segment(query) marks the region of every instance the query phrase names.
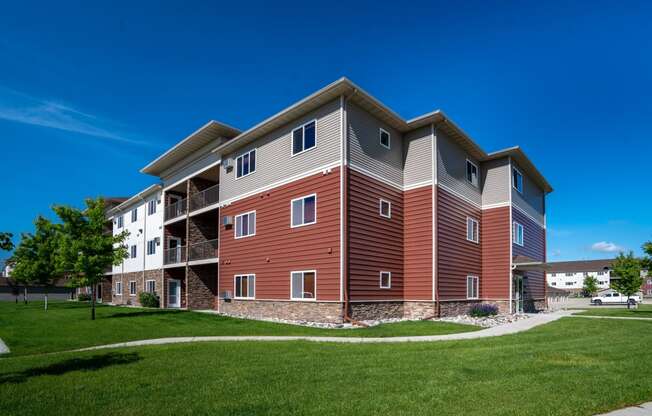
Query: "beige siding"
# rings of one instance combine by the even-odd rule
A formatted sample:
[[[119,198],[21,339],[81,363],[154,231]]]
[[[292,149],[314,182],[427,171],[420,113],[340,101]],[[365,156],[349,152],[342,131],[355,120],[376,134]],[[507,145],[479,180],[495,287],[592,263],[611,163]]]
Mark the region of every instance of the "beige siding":
[[[170,186],[191,175],[195,175],[209,166],[213,165],[220,160],[220,156],[210,151],[215,148],[217,141],[214,144],[212,143],[195,152],[175,165],[175,169],[163,173],[162,176],[163,186],[166,187]]]
[[[257,189],[285,180],[326,165],[340,161],[341,128],[341,116],[339,100],[335,100],[285,126],[228,155],[223,155],[223,160],[231,159],[233,168],[228,173],[223,166],[221,168],[220,200],[224,201],[241,196]],[[291,148],[291,133],[293,129],[316,118],[316,147],[298,155],[292,156]],[[256,147],[256,172],[235,180],[235,158],[241,154]]]
[[[404,155],[404,167],[403,182],[406,187],[432,180],[432,138],[430,125],[425,127],[406,133],[403,145]]]
[[[452,191],[479,205],[482,203],[482,199],[480,190],[482,187],[482,173],[480,164],[474,159],[469,156],[455,141],[440,130],[437,133],[438,183]],[[467,158],[477,165],[479,170],[478,187],[474,186],[466,180],[466,160]]]
[[[519,193],[516,189],[513,189],[512,194],[512,204],[536,219],[539,223],[543,224],[544,220],[544,192],[512,159],[512,165],[516,167],[521,173],[523,176],[523,194]],[[510,185],[511,183],[511,171],[510,173]]]
[[[349,153],[351,165],[355,167],[359,167],[397,185],[402,186],[403,182],[403,142],[401,134],[380,121],[365,111],[353,104],[349,104],[347,108],[347,114],[349,134]],[[379,127],[391,133],[391,149],[384,148],[379,141]]]
[[[493,160],[482,163],[481,167],[482,175],[482,205],[488,205],[504,203],[509,203],[509,191],[510,181],[509,160],[506,156],[505,158]]]

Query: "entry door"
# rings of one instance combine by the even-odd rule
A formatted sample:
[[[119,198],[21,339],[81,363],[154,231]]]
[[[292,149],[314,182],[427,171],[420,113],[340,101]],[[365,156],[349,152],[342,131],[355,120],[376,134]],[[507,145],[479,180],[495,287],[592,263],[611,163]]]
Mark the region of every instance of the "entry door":
[[[98,284],[96,288],[96,301],[100,303],[102,302],[102,284]]]
[[[181,239],[177,238],[170,238],[169,243],[169,263],[177,263],[181,261]]]
[[[519,313],[523,313],[524,309],[524,295],[523,276],[518,275],[514,275],[514,280],[513,284],[514,296],[513,296],[516,307],[515,312]]]
[[[180,281],[172,279],[168,281],[168,307],[173,308],[180,308],[180,298],[181,296],[180,291],[181,287],[180,286]]]

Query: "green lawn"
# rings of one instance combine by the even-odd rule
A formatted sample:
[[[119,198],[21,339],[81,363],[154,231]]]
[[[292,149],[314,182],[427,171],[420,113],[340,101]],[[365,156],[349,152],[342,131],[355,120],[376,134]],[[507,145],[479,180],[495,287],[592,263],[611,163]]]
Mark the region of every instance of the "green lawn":
[[[608,316],[629,317],[652,318],[652,304],[640,304],[637,309],[627,309],[626,305],[619,307],[593,307],[589,309],[585,309],[585,312],[576,313],[577,315],[598,316]]]
[[[210,415],[295,414],[322,415],[343,414],[370,415],[591,415],[652,399],[652,322],[566,318],[521,334],[478,340],[399,344],[322,344],[305,342],[231,343],[205,343],[142,347],[80,353],[16,357],[0,360],[0,414],[5,415],[182,415],[189,414]]]
[[[71,350],[84,347],[128,341],[155,338],[183,336],[238,335],[317,335],[379,337],[413,335],[433,335],[473,331],[481,328],[474,326],[442,322],[418,321],[394,323],[359,329],[323,329],[232,318],[215,315],[183,311],[97,306],[97,321],[90,321],[90,309],[88,304],[72,302],[51,302],[49,311],[45,312],[41,302],[33,302],[28,305],[0,302],[0,337],[9,347],[12,355],[20,355]]]

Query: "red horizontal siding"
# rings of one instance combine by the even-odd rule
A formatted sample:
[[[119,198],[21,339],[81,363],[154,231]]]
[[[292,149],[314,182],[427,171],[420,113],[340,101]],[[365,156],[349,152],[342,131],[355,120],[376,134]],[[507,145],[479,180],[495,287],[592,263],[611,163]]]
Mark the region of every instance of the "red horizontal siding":
[[[432,185],[416,189],[404,191],[404,298],[408,300],[425,300],[432,299],[432,190]]]
[[[233,278],[235,274],[256,273],[256,299],[290,299],[290,272],[297,270],[317,270],[317,300],[340,300],[339,240],[340,236],[339,215],[340,182],[339,168],[326,175],[320,173],[255,195],[236,202],[221,209],[221,214],[232,216],[254,210],[256,211],[256,236],[235,240],[233,227],[225,228],[220,222],[220,292],[229,291],[233,292]],[[317,224],[291,229],[290,208],[290,201],[295,198],[308,195],[317,193]]]
[[[545,261],[545,229],[540,225],[518,210],[513,208],[512,210],[513,220],[524,226],[524,247],[513,243],[513,256],[519,255],[526,256],[538,261]],[[523,276],[527,276],[527,283],[526,288],[530,297],[536,299],[542,299],[545,295],[545,273],[541,271],[529,271]]]
[[[482,245],[482,255],[483,263],[482,267],[481,296],[488,299],[509,299],[510,275],[510,216],[509,207],[501,207],[482,211],[481,239]]]

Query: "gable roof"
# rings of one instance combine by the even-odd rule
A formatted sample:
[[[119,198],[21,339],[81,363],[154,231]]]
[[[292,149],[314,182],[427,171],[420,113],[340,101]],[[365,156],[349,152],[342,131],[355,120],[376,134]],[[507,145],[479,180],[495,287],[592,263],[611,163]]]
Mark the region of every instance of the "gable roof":
[[[614,259],[600,259],[598,260],[591,260],[569,261],[548,263],[549,267],[548,272],[566,272],[570,273],[583,272],[594,272],[607,270],[611,269]]]

